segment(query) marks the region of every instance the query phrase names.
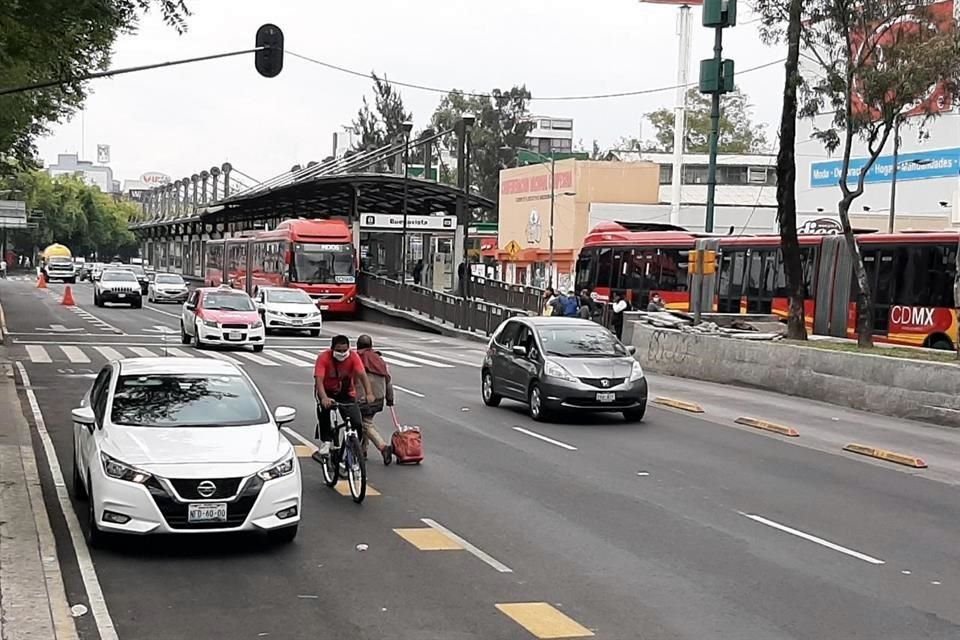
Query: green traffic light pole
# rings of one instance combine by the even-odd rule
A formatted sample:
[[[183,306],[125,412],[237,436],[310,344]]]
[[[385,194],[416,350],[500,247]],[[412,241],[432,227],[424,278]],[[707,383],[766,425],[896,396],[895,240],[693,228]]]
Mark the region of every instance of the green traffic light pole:
[[[709,138],[709,150],[707,196],[705,226],[705,233],[713,233],[715,216],[715,197],[717,177],[717,160],[719,140],[720,105],[720,90],[712,91],[711,100],[711,112],[710,116],[711,128]],[[713,61],[718,77],[721,73],[722,61],[722,39],[723,29],[718,26],[715,30],[714,49],[714,56]],[[718,84],[723,81],[718,78]]]

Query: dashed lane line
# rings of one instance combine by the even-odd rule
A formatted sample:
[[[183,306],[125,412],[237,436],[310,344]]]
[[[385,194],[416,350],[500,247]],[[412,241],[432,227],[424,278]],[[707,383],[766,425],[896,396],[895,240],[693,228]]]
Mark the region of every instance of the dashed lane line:
[[[419,398],[424,398],[425,394],[416,391],[394,384],[393,387],[395,390],[400,391]]]
[[[572,451],[577,451],[577,447],[568,444],[518,426],[513,426],[512,429],[518,432],[540,440],[567,450]]]
[[[421,518],[421,522],[438,531],[446,536],[460,545],[467,551],[496,570],[501,573],[511,573],[514,571],[509,567],[491,556],[441,524],[429,518]]]
[[[748,518],[756,522],[814,543],[838,552],[858,559],[874,565],[882,565],[886,562],[884,561],[818,537],[754,514],[738,512],[743,516]]]

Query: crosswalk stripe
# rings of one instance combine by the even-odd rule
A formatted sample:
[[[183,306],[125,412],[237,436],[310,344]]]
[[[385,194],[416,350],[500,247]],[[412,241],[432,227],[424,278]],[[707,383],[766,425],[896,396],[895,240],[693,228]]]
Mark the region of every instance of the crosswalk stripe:
[[[301,356],[307,359],[312,362],[315,362],[318,353],[312,353],[308,351],[304,350],[299,350],[295,349],[293,350],[289,350],[293,353]]]
[[[167,353],[173,356],[178,357],[194,357],[194,354],[185,351],[179,348],[167,347],[166,348]]]
[[[124,358],[124,356],[114,349],[109,347],[103,347],[97,346],[93,348],[100,353],[104,357],[108,360],[120,360]]]
[[[279,366],[278,364],[267,359],[263,357],[251,353],[241,352],[237,352],[236,355],[249,360],[257,364],[264,366]]]
[[[26,349],[31,361],[35,363],[51,363],[52,361],[49,355],[44,347],[39,345],[26,345]]]
[[[383,359],[390,364],[404,368],[420,368],[420,365],[390,358],[389,356],[384,355]]]
[[[61,351],[66,355],[70,362],[75,363],[91,363],[90,359],[80,348],[73,346],[60,346]]]
[[[406,360],[439,368],[454,368],[454,365],[409,355],[393,351],[386,352],[389,356]],[[432,355],[421,352],[414,352],[423,355]]]
[[[281,361],[295,366],[307,368],[313,366],[310,362],[306,362],[302,360],[292,357],[276,350],[271,350],[265,350],[264,354]]]
[[[435,358],[462,365],[480,367],[482,364],[466,360],[462,360],[439,354],[432,354],[427,352],[414,350],[413,353],[421,355]]]
[[[235,358],[219,352],[213,351],[207,351],[206,355],[212,358],[229,362],[233,363],[240,366],[244,366],[245,363]]]
[[[145,348],[139,347],[129,347],[129,350],[136,354],[137,356],[150,358],[157,357],[155,353]]]

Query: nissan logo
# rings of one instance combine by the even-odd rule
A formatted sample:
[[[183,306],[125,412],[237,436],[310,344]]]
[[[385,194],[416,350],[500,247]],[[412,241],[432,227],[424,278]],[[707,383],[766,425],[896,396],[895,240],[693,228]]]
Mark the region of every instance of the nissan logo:
[[[610,381],[607,379],[601,379],[601,386],[605,388],[610,386]]]
[[[197,486],[197,491],[200,496],[204,498],[210,498],[215,494],[216,490],[216,485],[211,481],[208,480],[200,482]]]

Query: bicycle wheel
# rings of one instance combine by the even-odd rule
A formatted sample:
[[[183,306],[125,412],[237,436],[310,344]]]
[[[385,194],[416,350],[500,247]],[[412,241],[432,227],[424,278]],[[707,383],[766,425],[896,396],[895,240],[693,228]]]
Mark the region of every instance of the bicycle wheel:
[[[367,481],[365,464],[359,439],[353,435],[347,443],[345,449],[345,455],[347,470],[347,478],[350,492],[354,502],[359,503],[363,501],[366,491]]]
[[[323,478],[325,483],[328,487],[332,488],[336,485],[339,478],[338,472],[339,462],[338,450],[331,450],[321,465]]]

